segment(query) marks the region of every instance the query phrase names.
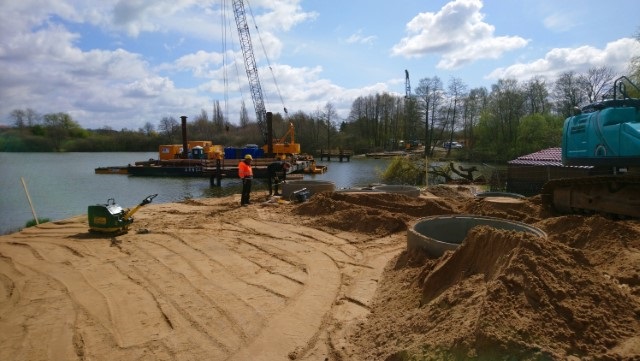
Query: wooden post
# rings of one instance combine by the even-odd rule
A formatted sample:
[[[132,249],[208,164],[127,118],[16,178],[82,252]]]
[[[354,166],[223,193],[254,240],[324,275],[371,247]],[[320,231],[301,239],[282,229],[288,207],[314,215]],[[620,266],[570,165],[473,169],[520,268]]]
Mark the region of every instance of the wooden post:
[[[37,226],[38,224],[39,226],[39,221],[38,219],[34,208],[27,188],[26,183],[23,177],[21,177],[21,180],[31,209],[33,215]]]
[[[425,189],[428,189],[428,156],[426,152],[425,155]]]
[[[216,159],[216,169],[217,179],[216,183],[219,188],[221,185],[222,172],[221,167],[221,161],[220,159]]]

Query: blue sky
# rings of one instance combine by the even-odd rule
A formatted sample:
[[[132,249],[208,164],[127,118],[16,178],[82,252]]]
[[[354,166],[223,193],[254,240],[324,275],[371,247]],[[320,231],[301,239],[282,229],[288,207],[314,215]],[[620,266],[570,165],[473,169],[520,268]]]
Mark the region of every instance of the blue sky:
[[[625,75],[630,57],[640,55],[640,44],[632,38],[640,31],[640,1],[634,0],[484,0],[421,1],[351,0],[244,0],[267,111],[280,112],[285,105],[290,113],[300,111],[311,113],[322,110],[329,101],[342,119],[347,118],[352,101],[359,96],[384,92],[404,94],[406,68],[414,89],[421,78],[439,76],[445,84],[453,77],[459,78],[470,88],[484,86],[488,88],[502,78],[514,78],[523,82],[540,75],[551,83],[559,73],[567,71],[583,72],[591,67],[608,66]],[[15,109],[31,108],[40,113],[67,112],[84,128],[139,129],[147,122],[157,125],[162,117],[187,115],[191,120],[204,109],[211,115],[214,100],[218,101],[229,120],[237,125],[242,99],[246,103],[251,118],[255,117],[231,7],[230,0],[0,0],[0,117],[0,124],[11,125],[10,112]],[[282,99],[275,91],[277,83]]]

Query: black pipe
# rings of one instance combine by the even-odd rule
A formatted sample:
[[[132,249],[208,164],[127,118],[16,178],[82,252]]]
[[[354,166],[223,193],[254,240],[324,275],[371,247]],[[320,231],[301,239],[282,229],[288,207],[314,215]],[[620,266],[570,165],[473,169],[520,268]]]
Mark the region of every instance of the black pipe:
[[[266,113],[267,133],[267,157],[273,157],[273,135],[272,126],[273,116],[272,112],[268,112]]]
[[[187,159],[188,158],[188,154],[187,127],[187,116],[181,116],[182,133],[183,147],[182,157],[183,159]]]

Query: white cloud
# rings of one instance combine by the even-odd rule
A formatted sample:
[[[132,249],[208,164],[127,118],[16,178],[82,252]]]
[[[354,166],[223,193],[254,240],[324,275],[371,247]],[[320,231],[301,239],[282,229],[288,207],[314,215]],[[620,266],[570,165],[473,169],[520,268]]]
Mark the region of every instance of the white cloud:
[[[261,0],[257,1],[251,1],[252,8],[247,8],[248,2],[245,3],[245,11],[250,22],[250,17],[257,7],[265,8],[262,14],[255,17],[261,32],[264,28],[268,31],[279,30],[287,31],[296,25],[317,18],[318,14],[314,12],[304,12],[300,6],[301,0],[282,0],[278,1],[268,0]]]
[[[563,32],[567,31],[576,26],[575,20],[574,19],[575,13],[569,13],[565,12],[561,13],[556,12],[544,18],[543,23],[545,27],[553,31],[559,32]]]
[[[425,12],[419,14],[410,21],[406,27],[408,35],[392,48],[392,55],[400,55],[408,58],[425,56],[431,54],[441,54],[443,58],[438,64],[438,68],[445,69],[453,69],[483,58],[498,58],[505,52],[523,47],[527,44],[528,40],[515,36],[508,36],[494,37],[494,26],[483,22],[484,15],[480,12],[482,5],[481,0],[455,0],[445,5],[438,13]]]
[[[345,41],[350,44],[356,43],[359,44],[366,44],[371,45],[375,41],[377,37],[373,35],[367,36],[362,35],[362,30],[358,30],[357,32],[348,37]]]
[[[159,96],[162,94],[172,91],[174,88],[173,83],[170,79],[162,77],[155,76],[137,80],[124,86],[126,90],[124,95],[133,97],[146,98],[150,98]]]
[[[191,70],[195,76],[202,77],[210,77],[213,66],[218,66],[223,63],[223,55],[219,53],[211,53],[200,50],[195,53],[185,55],[179,58],[175,61],[175,65],[165,65],[164,68],[170,67],[179,70]]]
[[[188,0],[118,0],[110,10],[112,17],[111,22],[114,28],[119,29],[123,29],[130,36],[137,37],[141,32],[173,31],[181,29],[189,31],[189,29],[209,29],[210,27],[206,21],[206,17],[198,16],[211,6],[210,2],[206,1]]]
[[[604,49],[599,49],[592,46],[583,46],[575,48],[556,48],[551,50],[542,58],[526,63],[520,63],[494,70],[485,78],[490,79],[499,79],[514,78],[520,80],[528,80],[535,76],[541,76],[553,80],[561,73],[567,71],[584,72],[593,67],[609,66],[619,74],[624,74],[631,58],[635,56],[640,56],[640,43],[631,38],[623,38],[607,44]]]

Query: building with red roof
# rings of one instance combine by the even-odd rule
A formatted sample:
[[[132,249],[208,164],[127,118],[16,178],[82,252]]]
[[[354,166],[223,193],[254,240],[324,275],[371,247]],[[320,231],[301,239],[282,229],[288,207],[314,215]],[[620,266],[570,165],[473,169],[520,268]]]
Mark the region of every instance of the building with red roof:
[[[575,178],[601,174],[611,174],[609,169],[596,168],[591,166],[566,166],[562,164],[562,155],[560,147],[541,150],[537,152],[521,156],[508,162],[507,171],[507,191],[528,196],[539,194],[542,187],[546,182],[553,179],[568,178]]]

